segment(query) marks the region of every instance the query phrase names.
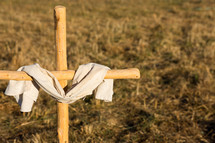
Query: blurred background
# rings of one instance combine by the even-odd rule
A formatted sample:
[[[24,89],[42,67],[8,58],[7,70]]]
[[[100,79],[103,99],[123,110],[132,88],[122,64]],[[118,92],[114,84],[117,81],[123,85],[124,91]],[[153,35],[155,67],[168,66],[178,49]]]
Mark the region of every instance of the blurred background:
[[[93,62],[106,65],[113,69],[130,68],[135,67],[141,70],[141,80],[115,80],[113,102],[107,103],[94,99],[94,96],[89,96],[84,100],[80,100],[69,106],[69,136],[70,142],[139,142],[160,143],[165,142],[190,143],[199,142],[204,143],[215,142],[215,41],[215,0],[209,0],[51,0],[0,0],[0,69],[17,70],[20,66],[38,63],[44,68],[51,70],[55,70],[55,49],[53,9],[57,5],[64,5],[67,9],[67,37],[68,69],[77,69],[78,65]],[[42,91],[31,112],[26,114],[20,113],[20,109],[14,98],[3,94],[8,81],[0,81],[0,143],[9,142],[16,143],[27,142],[45,143],[57,142],[57,124],[56,101]]]

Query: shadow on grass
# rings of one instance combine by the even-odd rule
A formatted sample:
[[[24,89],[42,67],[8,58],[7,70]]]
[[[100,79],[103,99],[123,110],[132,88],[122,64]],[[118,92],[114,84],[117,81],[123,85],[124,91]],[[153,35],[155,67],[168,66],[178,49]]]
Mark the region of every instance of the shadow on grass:
[[[127,112],[126,116],[123,118],[122,122],[124,129],[116,135],[116,139],[115,142],[126,142],[130,140],[131,141],[143,142],[146,141],[150,132],[150,128],[151,124],[155,121],[155,119],[153,115],[147,112],[143,109],[139,109],[137,108],[133,105],[130,106],[132,107],[128,109]]]
[[[215,118],[214,120],[206,121],[200,121],[199,123],[201,127],[202,127],[204,132],[204,136],[210,140],[210,142],[215,142],[215,127],[214,129],[215,125]]]

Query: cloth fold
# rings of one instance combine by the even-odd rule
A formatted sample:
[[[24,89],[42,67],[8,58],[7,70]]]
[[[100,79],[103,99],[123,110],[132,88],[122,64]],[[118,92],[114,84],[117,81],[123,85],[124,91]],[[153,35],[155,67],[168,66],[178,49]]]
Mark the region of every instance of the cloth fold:
[[[22,112],[30,112],[32,108],[33,104],[38,99],[39,88],[41,88],[47,93],[57,100],[58,102],[67,103],[69,104],[74,102],[81,98],[86,97],[84,96],[91,95],[95,90],[95,98],[98,99],[103,100],[107,102],[111,102],[113,93],[113,79],[104,79],[107,72],[110,68],[105,66],[93,63],[89,63],[84,65],[80,65],[73,78],[72,87],[65,92],[64,91],[56,77],[52,73],[47,70],[40,67],[39,64],[35,64],[27,66],[20,67],[17,71],[25,71],[28,75],[32,77],[33,81],[20,81],[10,80],[5,92],[6,95],[10,96],[14,96],[17,102],[20,106]]]

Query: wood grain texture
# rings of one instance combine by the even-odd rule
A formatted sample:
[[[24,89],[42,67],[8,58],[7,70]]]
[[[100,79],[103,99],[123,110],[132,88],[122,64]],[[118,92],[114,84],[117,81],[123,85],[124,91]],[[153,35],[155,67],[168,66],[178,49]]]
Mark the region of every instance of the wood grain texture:
[[[105,78],[106,79],[139,79],[140,77],[140,73],[138,69],[136,68],[132,68],[130,69],[125,69],[109,70],[106,75]],[[14,71],[0,70],[0,80],[32,80],[32,78],[24,72],[22,71]],[[75,70],[66,70],[64,71],[51,71],[51,72],[59,81],[64,80],[72,80],[74,76],[75,72]]]
[[[63,70],[67,70],[67,63],[66,44],[66,8],[62,6],[56,6],[54,9],[55,28],[56,46],[56,58],[57,70],[59,71]],[[62,103],[58,103],[58,131],[57,129],[58,135],[59,143],[67,143],[69,142],[68,137],[69,126],[68,121],[69,119],[68,104]],[[63,89],[64,88],[67,86],[67,80],[59,80],[60,83]]]

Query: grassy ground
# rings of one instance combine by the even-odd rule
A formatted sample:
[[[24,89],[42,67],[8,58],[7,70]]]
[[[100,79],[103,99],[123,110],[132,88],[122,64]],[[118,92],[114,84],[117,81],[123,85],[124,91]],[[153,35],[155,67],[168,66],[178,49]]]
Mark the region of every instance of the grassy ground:
[[[215,142],[215,34],[215,2],[211,0],[92,0],[85,1],[81,0],[55,0],[51,1],[39,0],[0,0],[0,47],[1,51],[0,58],[0,69],[16,70],[19,66],[37,63],[50,70],[55,70],[54,30],[53,9],[55,5],[61,4],[67,7],[67,31],[68,65],[70,69],[77,69],[78,65],[90,62],[94,62],[106,65],[113,69],[117,68],[138,67],[141,72],[141,80],[115,80],[113,103],[105,103],[101,101],[96,101],[92,95],[84,100],[80,100],[69,106],[70,114],[70,128],[69,137],[71,142],[160,142],[175,142],[179,143],[190,142],[200,142],[204,143]],[[8,81],[0,81],[0,142],[57,142],[56,102],[42,91],[38,100],[35,104],[31,113],[21,115],[19,108],[14,99],[3,94]]]

